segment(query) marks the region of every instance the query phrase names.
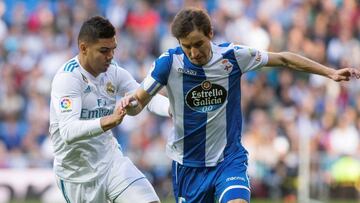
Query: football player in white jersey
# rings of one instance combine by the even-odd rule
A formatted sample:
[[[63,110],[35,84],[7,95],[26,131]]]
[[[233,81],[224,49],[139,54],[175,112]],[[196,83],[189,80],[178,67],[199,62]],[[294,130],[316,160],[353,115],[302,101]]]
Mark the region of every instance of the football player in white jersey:
[[[52,83],[50,113],[50,136],[55,150],[54,169],[59,187],[67,203],[103,203],[107,202],[138,203],[161,202],[152,186],[142,173],[138,170],[130,160],[122,154],[120,147],[110,130],[121,123],[125,113],[122,109],[116,106],[116,96],[123,96],[127,93],[135,90],[140,86],[128,72],[120,67],[112,61],[116,47],[115,28],[106,18],[95,16],[84,22],[80,30],[78,37],[79,54],[63,65],[56,74]],[[164,96],[155,95],[155,102],[149,103],[149,109],[158,115],[168,116],[169,101]]]
[[[167,143],[167,153],[173,160],[173,186],[176,203],[213,203],[217,201],[221,203],[241,203],[250,202],[250,185],[247,173],[247,152],[241,143],[242,115],[240,105],[241,92],[240,79],[242,74],[266,66],[277,66],[324,76],[335,81],[348,81],[354,76],[358,79],[360,75],[359,70],[348,68],[335,70],[293,53],[288,52],[274,53],[261,51],[248,47],[226,43],[217,45],[211,42],[213,35],[212,26],[208,14],[203,10],[195,8],[185,8],[176,15],[171,26],[172,33],[179,42],[180,46],[169,50],[158,58],[139,89],[132,95],[125,97],[121,102],[121,106],[130,114],[135,115],[145,106],[152,96],[166,85],[170,102],[170,107],[175,128]],[[138,104],[136,107],[128,104],[136,100]]]

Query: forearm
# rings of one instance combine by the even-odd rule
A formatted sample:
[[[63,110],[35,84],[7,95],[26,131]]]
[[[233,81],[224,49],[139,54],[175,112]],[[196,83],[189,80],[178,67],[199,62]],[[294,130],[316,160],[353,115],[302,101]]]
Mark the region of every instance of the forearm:
[[[88,139],[99,135],[105,131],[102,129],[100,119],[96,119],[94,120],[78,120],[72,121],[65,123],[60,122],[59,124],[60,134],[63,139],[64,139],[65,143],[70,144],[77,141],[82,140]]]
[[[140,113],[144,107],[143,104],[139,104],[141,103],[137,101],[133,101],[135,102],[132,102],[131,106],[126,107],[126,114],[132,116],[134,116]]]
[[[312,60],[296,54],[288,52],[282,52],[281,55],[281,60],[282,66],[290,68],[299,71],[317,74],[320,75],[331,78],[330,77],[330,75],[334,74],[336,70],[325,66]]]
[[[129,105],[125,105],[126,113],[127,115],[131,115],[132,116],[136,115],[142,111],[150,101],[152,99],[151,95],[150,95],[140,88],[132,95],[127,98],[132,98]]]
[[[113,128],[120,124],[122,120],[119,120],[116,116],[112,114],[113,115],[109,115],[101,118],[100,121],[101,128],[102,128],[104,132]]]

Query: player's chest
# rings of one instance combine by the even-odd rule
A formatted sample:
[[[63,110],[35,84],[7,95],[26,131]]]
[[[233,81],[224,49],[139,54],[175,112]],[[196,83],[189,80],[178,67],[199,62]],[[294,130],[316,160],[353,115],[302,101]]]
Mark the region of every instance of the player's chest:
[[[106,79],[95,81],[88,80],[82,91],[82,102],[83,107],[92,108],[96,108],[111,107],[115,105],[116,101],[116,95],[117,91],[116,86],[114,82],[110,80],[105,78]]]

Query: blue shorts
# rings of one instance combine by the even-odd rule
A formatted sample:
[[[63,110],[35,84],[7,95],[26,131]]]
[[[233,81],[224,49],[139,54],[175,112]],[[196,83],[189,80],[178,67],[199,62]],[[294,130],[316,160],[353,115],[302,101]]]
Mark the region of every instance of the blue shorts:
[[[174,161],[173,160],[172,173],[174,195],[177,203],[215,203],[215,199],[220,203],[224,203],[234,199],[243,199],[250,203],[250,185],[247,173],[247,154],[242,155],[237,157],[226,159],[214,167],[188,167],[181,165]]]

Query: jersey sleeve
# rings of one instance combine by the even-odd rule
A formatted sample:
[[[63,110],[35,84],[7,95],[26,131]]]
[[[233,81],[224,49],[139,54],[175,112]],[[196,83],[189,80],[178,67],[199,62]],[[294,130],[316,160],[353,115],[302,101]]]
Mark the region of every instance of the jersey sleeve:
[[[86,139],[95,136],[99,135],[104,132],[101,126],[100,122],[100,118],[92,120],[80,120],[81,107],[82,107],[81,89],[82,85],[80,80],[74,74],[68,73],[61,73],[56,75],[53,81],[52,86],[51,101],[56,113],[58,119],[60,135],[65,142],[69,144],[76,141]]]
[[[172,58],[168,51],[164,53],[153,63],[151,68],[148,74],[144,80],[141,84],[141,87],[148,93],[153,96],[154,95],[164,86],[168,84],[167,83],[171,68],[172,64]]]
[[[240,68],[243,73],[250,71],[259,69],[267,64],[268,60],[268,56],[267,52],[261,51],[250,47],[237,45],[234,45],[234,54],[238,64]]]

